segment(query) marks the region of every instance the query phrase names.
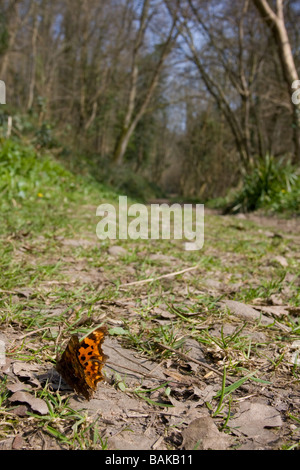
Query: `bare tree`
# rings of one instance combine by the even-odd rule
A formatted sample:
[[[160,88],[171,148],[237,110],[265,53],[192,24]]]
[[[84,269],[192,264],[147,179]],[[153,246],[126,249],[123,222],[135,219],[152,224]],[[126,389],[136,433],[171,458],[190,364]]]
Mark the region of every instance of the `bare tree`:
[[[237,6],[227,2],[222,2],[222,10],[218,10],[217,19],[214,9],[218,7],[217,3],[200,0],[188,0],[185,3],[181,2],[181,34],[190,52],[186,56],[196,67],[209,93],[215,100],[220,110],[224,115],[232,131],[243,168],[247,169],[251,165],[254,153],[253,144],[251,140],[251,116],[252,96],[255,83],[264,55],[264,45],[258,46],[259,39],[255,37],[253,24],[249,10],[249,0],[245,0]]]
[[[143,45],[147,27],[153,14],[150,10],[151,0],[144,0],[139,20],[139,27],[135,36],[132,52],[130,79],[130,84],[126,111],[120,134],[117,140],[113,156],[113,161],[118,165],[122,164],[125,153],[130,139],[137,125],[145,113],[157,86],[164,63],[175,41],[178,34],[175,27],[177,20],[176,15],[174,16],[160,50],[160,55],[152,73],[151,79],[142,99],[137,105],[137,84],[139,72],[138,63],[139,53]]]
[[[15,53],[15,47],[18,33],[22,27],[27,21],[31,14],[35,2],[31,1],[26,9],[21,9],[21,0],[12,0],[9,1],[6,9],[3,9],[3,12],[6,18],[8,34],[8,44],[6,50],[2,56],[0,70],[0,77],[5,78],[6,74],[9,63],[9,59],[14,51]]]
[[[284,77],[288,88],[289,96],[293,93],[294,89],[292,88],[294,83],[300,89],[300,83],[292,51],[291,45],[286,27],[284,15],[284,9],[283,0],[276,0],[276,12],[271,8],[267,0],[253,0],[253,2],[265,23],[271,31],[274,39],[276,43]],[[290,100],[293,111],[294,121],[294,134],[295,156],[295,161],[300,161],[300,103]]]
[[[0,3],[0,78],[8,82],[8,102],[18,113],[18,127],[26,132],[44,136],[45,145],[53,145],[53,139],[90,156],[100,178],[105,174],[128,176],[127,171],[118,171],[125,159],[134,174],[141,173],[157,183],[160,175],[169,169],[170,187],[177,188],[182,178],[185,195],[208,194],[216,196],[236,180],[238,172],[248,171],[258,155],[264,155],[268,151],[275,155],[292,154],[300,126],[292,128],[293,112],[295,124],[299,109],[291,103],[291,84],[297,83],[297,58],[290,53],[300,42],[294,16],[295,1],[263,0],[234,2],[227,0],[116,0],[109,2],[89,0],[5,0]],[[257,4],[267,8],[270,18],[264,12],[264,18],[272,31],[272,35],[259,16]],[[12,133],[18,130],[13,124]]]
[[[33,11],[33,21],[32,32],[31,47],[32,45],[31,52],[31,69],[29,87],[29,92],[27,106],[27,110],[30,110],[32,108],[34,97],[34,92],[36,80],[36,72],[37,50],[38,27],[37,4],[34,2]]]

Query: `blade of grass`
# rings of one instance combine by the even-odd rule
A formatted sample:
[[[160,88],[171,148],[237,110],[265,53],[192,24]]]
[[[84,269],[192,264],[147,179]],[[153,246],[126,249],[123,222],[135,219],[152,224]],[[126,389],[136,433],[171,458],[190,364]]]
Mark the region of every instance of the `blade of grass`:
[[[213,417],[217,415],[221,409],[223,403],[224,395],[225,397],[226,383],[226,366],[224,366],[223,374],[222,385],[220,393],[220,398],[219,403],[216,410],[215,411],[212,416],[214,416]],[[227,388],[229,388],[228,386]]]
[[[228,386],[223,389],[223,386],[221,389],[214,397],[214,398],[218,398],[220,395],[221,397],[223,396],[233,392],[234,391],[238,388],[242,386],[247,380],[253,377],[253,375],[258,371],[255,371],[240,379]]]

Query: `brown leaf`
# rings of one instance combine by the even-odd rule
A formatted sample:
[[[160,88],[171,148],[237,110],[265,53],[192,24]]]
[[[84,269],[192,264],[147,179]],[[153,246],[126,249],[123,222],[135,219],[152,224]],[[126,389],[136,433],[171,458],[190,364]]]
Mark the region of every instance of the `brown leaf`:
[[[260,310],[268,314],[274,315],[276,317],[281,317],[289,315],[289,311],[288,307],[284,306],[261,306],[257,305],[256,304],[255,309]]]
[[[164,369],[164,372],[165,374],[173,379],[178,382],[187,382],[188,378],[182,375],[176,371],[168,369]]]
[[[276,261],[283,267],[288,267],[288,263],[285,257],[281,256],[282,255],[278,255],[273,259]]]
[[[20,417],[23,417],[27,415],[27,409],[26,405],[20,405],[16,407],[11,411],[12,413],[13,414]]]
[[[18,381],[14,383],[9,383],[6,388],[11,392],[14,393],[20,391],[29,391],[31,388],[31,386],[23,383],[19,381]]]
[[[210,416],[203,416],[192,421],[188,426],[182,433],[183,439],[183,448],[186,450],[226,450],[230,446],[232,442],[232,438],[228,435],[220,432]]]
[[[249,403],[245,402],[241,404],[241,413],[236,417],[230,419],[228,424],[231,429],[235,429],[238,434],[241,433],[249,437],[258,438],[265,441],[265,442],[270,441],[276,436],[265,428],[278,427],[282,426],[282,420],[279,412],[273,407],[266,404],[255,402]]]
[[[152,311],[153,314],[158,315],[162,318],[165,319],[171,319],[176,318],[176,315],[159,307],[154,307]]]
[[[122,247],[117,245],[114,245],[108,248],[108,254],[112,256],[123,256],[127,254],[127,250]]]
[[[42,415],[45,415],[49,413],[48,407],[45,401],[39,398],[34,397],[30,393],[22,391],[18,391],[13,394],[9,399],[10,402],[20,402],[28,404],[32,409]]]
[[[248,321],[251,321],[260,320],[262,324],[269,324],[273,323],[273,320],[266,317],[266,316],[262,315],[255,309],[248,305],[244,304],[244,303],[232,300],[225,300],[220,303],[222,304],[229,308],[229,309],[231,313]]]
[[[21,449],[24,445],[25,443],[23,438],[21,434],[18,434],[14,439],[12,445],[12,449],[16,450]]]
[[[12,369],[15,375],[23,377],[30,377],[30,379],[33,375],[33,371],[38,371],[39,369],[37,365],[35,365],[23,362],[21,362],[17,361],[13,363]]]

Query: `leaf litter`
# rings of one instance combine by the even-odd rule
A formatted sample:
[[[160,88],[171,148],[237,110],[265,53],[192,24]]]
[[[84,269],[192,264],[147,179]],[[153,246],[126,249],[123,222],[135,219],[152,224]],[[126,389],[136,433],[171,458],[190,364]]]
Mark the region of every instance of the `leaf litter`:
[[[278,449],[298,444],[300,436],[298,420],[300,407],[297,330],[299,306],[289,300],[295,293],[295,272],[291,273],[277,291],[273,287],[263,298],[259,289],[259,273],[253,281],[239,279],[236,264],[242,272],[249,261],[244,253],[228,256],[228,247],[216,248],[214,252],[233,272],[229,274],[213,266],[217,259],[213,255],[200,253],[200,259],[187,262],[181,257],[168,256],[168,252],[154,254],[145,246],[143,257],[137,256],[127,248],[107,250],[100,266],[92,267],[72,254],[74,248],[93,250],[93,243],[82,243],[83,235],[79,241],[61,242],[62,255],[67,261],[61,268],[61,277],[42,280],[37,286],[15,291],[20,305],[29,308],[42,299],[45,308],[35,309],[38,321],[29,337],[28,330],[22,331],[22,320],[15,321],[5,332],[8,344],[11,337],[13,348],[7,363],[1,369],[7,413],[19,418],[13,438],[4,436],[1,448],[72,448],[82,445],[73,429],[86,433],[85,447],[92,446],[91,430],[98,435],[98,446],[110,449]],[[111,333],[104,343],[104,351],[110,358],[105,368],[106,381],[99,386],[92,400],[87,402],[77,395],[63,382],[54,369],[53,359],[59,335],[67,336],[60,326],[71,334],[73,325],[84,328],[86,321],[93,325],[105,321]],[[60,300],[59,288],[61,279],[66,292],[72,291],[75,285],[87,299],[74,309],[68,308],[68,302]],[[95,297],[89,294],[114,288],[118,276],[121,282],[114,295]],[[262,232],[260,236],[285,244],[285,235],[275,236]],[[272,269],[287,269],[284,259],[272,256],[278,262],[270,265]],[[247,302],[241,294],[248,289],[259,290]],[[48,329],[41,320],[48,316],[54,323]],[[144,269],[141,263],[149,260],[152,270]],[[57,409],[63,410],[51,421],[50,414]],[[19,355],[28,356],[35,349],[30,359],[20,360]],[[242,237],[248,234],[246,230],[238,229]],[[70,422],[66,410],[73,410]],[[51,424],[45,425],[42,417],[48,418]],[[36,347],[44,344],[46,353]],[[46,347],[47,341],[53,349],[51,353]],[[2,426],[7,425],[4,412]],[[125,261],[131,255],[133,262]]]

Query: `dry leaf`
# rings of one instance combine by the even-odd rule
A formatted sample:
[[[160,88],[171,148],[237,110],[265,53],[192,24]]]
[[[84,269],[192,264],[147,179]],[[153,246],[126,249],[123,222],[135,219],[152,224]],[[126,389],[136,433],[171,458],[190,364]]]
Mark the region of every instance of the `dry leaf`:
[[[23,383],[19,381],[16,382],[7,384],[7,387],[6,387],[10,392],[14,393],[20,391],[28,391],[32,388],[28,383],[28,385]]]
[[[284,257],[280,255],[277,256],[273,259],[278,262],[282,267],[288,267],[288,263],[285,257]]]
[[[27,407],[24,405],[20,405],[12,409],[12,414],[13,414],[20,417],[28,416],[27,413]]]
[[[257,305],[256,307],[255,305],[255,309],[260,310],[268,314],[269,314],[273,315],[277,317],[281,317],[289,315],[289,312],[288,307],[284,306],[261,306]]]
[[[25,443],[23,438],[21,434],[18,434],[14,439],[12,445],[12,449],[17,450],[21,449],[24,445]]]
[[[33,410],[37,412],[42,415],[45,415],[49,413],[48,407],[45,401],[39,398],[34,397],[30,393],[22,391],[18,391],[13,394],[9,399],[10,402],[20,402],[28,404],[31,408]]]
[[[262,442],[268,442],[273,440],[277,437],[266,428],[277,427],[282,426],[282,420],[279,412],[274,407],[261,403],[252,402],[252,403],[245,402],[241,404],[241,413],[236,417],[230,419],[228,424],[232,431],[235,430],[238,434],[242,433],[245,436],[258,439]]]
[[[30,377],[30,379],[33,375],[33,371],[37,372],[39,369],[37,365],[33,365],[28,363],[16,361],[16,362],[13,363],[12,369],[14,374],[18,376],[25,377]]]
[[[192,421],[188,426],[182,433],[183,439],[183,448],[186,450],[226,450],[230,446],[232,442],[232,438],[228,435],[220,432],[210,416],[203,416]]]
[[[255,309],[248,305],[244,304],[244,303],[232,300],[225,300],[220,303],[222,304],[229,308],[229,309],[231,313],[248,321],[251,321],[260,320],[262,324],[269,324],[273,323],[273,320],[266,317],[266,316],[262,315]]]
[[[127,253],[127,252],[123,247],[116,245],[115,245],[108,248],[108,254],[112,256],[119,256],[126,255]]]
[[[17,361],[13,363],[12,368],[13,373],[17,376],[26,379],[36,386],[40,386],[40,383],[36,377],[36,376],[34,372],[38,372],[40,368],[36,365]]]

